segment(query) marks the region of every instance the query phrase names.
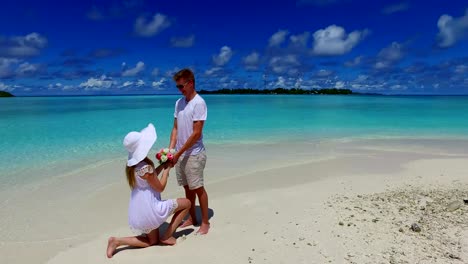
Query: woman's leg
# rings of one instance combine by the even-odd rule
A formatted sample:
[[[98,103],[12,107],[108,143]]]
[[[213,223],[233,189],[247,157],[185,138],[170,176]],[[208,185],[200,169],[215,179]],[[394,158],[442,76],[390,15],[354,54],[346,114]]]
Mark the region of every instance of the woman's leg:
[[[117,247],[125,245],[144,248],[155,244],[158,243],[159,237],[159,229],[154,229],[156,230],[153,230],[145,236],[141,235],[142,236],[122,237],[110,237],[108,240],[107,252],[107,257],[110,258],[112,257]]]
[[[174,245],[176,242],[176,240],[173,236],[173,234],[183,219],[187,214],[189,211],[191,205],[190,201],[186,198],[178,198],[177,200],[178,206],[175,211],[174,215],[164,235],[161,239],[161,243],[168,245]]]

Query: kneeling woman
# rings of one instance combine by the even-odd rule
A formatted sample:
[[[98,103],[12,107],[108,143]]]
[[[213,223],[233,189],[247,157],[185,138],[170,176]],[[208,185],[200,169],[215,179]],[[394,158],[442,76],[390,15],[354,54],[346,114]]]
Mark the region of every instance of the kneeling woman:
[[[126,135],[123,143],[128,152],[128,158],[126,166],[126,176],[131,189],[131,195],[129,204],[128,217],[130,228],[142,235],[130,237],[110,237],[108,241],[107,252],[107,257],[111,258],[118,247],[123,245],[139,247],[146,247],[160,243],[168,245],[173,245],[177,242],[173,235],[182,220],[188,213],[190,206],[190,201],[185,198],[162,200],[160,193],[164,191],[172,164],[170,162],[166,162],[155,168],[153,163],[147,156],[157,137],[155,128],[151,123],[145,128],[139,132],[132,131]],[[159,227],[173,214],[174,214],[170,223],[164,235],[159,239]],[[162,177],[158,177],[162,170]]]

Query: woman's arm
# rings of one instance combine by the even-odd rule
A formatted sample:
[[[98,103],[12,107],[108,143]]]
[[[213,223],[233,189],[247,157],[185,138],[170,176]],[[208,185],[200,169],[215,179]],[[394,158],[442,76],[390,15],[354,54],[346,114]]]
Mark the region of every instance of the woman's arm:
[[[149,173],[147,173],[141,178],[144,178],[153,189],[158,192],[163,192],[166,186],[169,174],[170,168],[169,164],[170,163],[166,162],[156,168],[153,174]],[[161,179],[158,178],[158,174],[162,171],[163,171],[161,178]]]

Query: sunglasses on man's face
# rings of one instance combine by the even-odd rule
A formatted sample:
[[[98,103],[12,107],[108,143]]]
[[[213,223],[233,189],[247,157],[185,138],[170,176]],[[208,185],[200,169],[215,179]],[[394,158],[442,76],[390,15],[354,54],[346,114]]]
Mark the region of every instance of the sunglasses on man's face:
[[[188,81],[186,82],[182,85],[180,84],[181,85],[177,85],[175,86],[179,89],[182,89],[190,82]]]

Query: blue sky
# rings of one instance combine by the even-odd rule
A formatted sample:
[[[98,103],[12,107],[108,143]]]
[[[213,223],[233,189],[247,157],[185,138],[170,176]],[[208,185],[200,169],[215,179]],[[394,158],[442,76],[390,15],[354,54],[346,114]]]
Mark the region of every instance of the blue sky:
[[[197,89],[211,90],[229,88],[346,88],[359,92],[394,94],[468,94],[468,2],[455,0],[440,1],[291,0],[261,1],[155,1],[133,0],[99,1],[41,1],[5,0],[0,5],[0,89],[18,95],[153,94],[178,94],[171,77],[172,73],[187,66],[195,71]]]

